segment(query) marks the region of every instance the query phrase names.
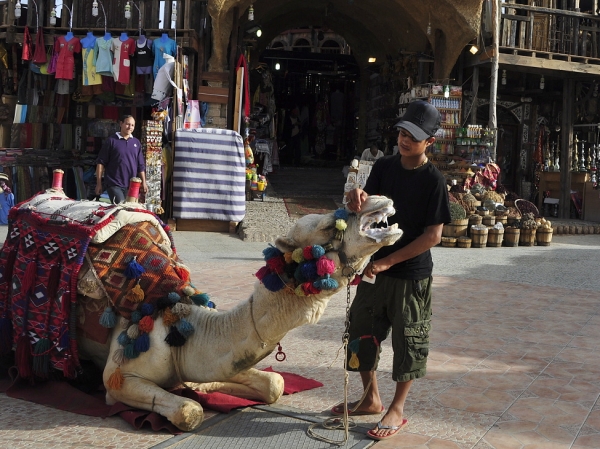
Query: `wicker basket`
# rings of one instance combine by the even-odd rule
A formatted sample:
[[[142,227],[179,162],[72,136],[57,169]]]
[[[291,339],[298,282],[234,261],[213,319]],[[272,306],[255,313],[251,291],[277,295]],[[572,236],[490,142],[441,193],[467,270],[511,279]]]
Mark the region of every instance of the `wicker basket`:
[[[536,239],[536,229],[521,229],[520,231],[519,242],[519,246],[534,246]]]
[[[466,235],[469,223],[469,219],[465,218],[465,219],[456,220],[452,220],[451,223],[444,225],[442,231],[442,236],[447,237],[458,237]]]
[[[541,216],[537,207],[536,205],[531,202],[523,199],[519,199],[515,201],[515,206],[521,215],[522,217],[525,213],[532,212],[536,218]]]
[[[442,236],[441,241],[442,246],[447,247],[456,247],[457,242],[457,238],[455,237],[443,237]]]
[[[503,239],[504,235],[504,229],[490,228],[488,232],[488,236],[486,246],[491,247],[500,247],[502,244]]]
[[[492,215],[482,216],[482,224],[487,226],[491,226],[495,225],[496,221],[496,217]]]

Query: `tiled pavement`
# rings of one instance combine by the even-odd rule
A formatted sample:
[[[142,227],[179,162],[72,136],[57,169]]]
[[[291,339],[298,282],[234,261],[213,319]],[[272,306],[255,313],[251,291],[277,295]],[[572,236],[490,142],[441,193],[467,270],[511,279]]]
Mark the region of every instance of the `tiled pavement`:
[[[600,260],[600,236],[564,236],[548,247],[463,249],[433,248],[438,270],[434,280],[434,313],[431,350],[427,378],[414,382],[405,412],[410,424],[398,437],[376,444],[377,448],[567,449],[600,448],[600,338],[599,265],[591,260],[583,269],[595,266],[596,272],[582,273],[592,280],[585,289],[569,286],[567,279],[582,275],[579,263],[561,263],[566,289],[554,273],[548,282],[544,282],[545,262],[552,255],[576,261],[578,252]],[[58,411],[0,395],[0,448],[150,448],[173,437],[166,434],[133,430],[118,418],[99,419]],[[324,387],[281,398],[278,404],[314,413],[325,412],[342,399],[344,378],[341,358],[337,358],[346,309],[346,293],[334,295],[320,323],[292,330],[281,343],[288,359],[280,364],[271,355],[259,367],[273,366],[276,370],[294,372],[324,382]],[[180,253],[220,309],[229,309],[249,295],[254,282],[253,273],[261,266],[260,251],[265,244],[245,243],[225,235],[175,232],[175,239]],[[541,267],[539,272],[508,281],[498,277],[492,266],[495,259],[503,266],[510,260],[528,260],[530,270]],[[390,403],[394,390],[391,374],[391,346],[386,340],[379,375],[384,403]],[[358,376],[350,375],[350,399],[359,397],[361,391]],[[462,258],[472,274],[457,274],[451,264],[460,265]],[[372,425],[380,416],[356,418],[357,423]],[[206,245],[221,248],[213,254],[199,254]],[[487,274],[476,271],[482,267],[489,270]],[[230,248],[238,248],[233,258]],[[215,414],[207,413],[207,420]]]

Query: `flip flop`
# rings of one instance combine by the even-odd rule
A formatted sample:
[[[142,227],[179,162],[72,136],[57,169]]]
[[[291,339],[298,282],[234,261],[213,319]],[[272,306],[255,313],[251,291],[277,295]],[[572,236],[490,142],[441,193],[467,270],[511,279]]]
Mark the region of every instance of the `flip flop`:
[[[381,413],[385,411],[385,407],[383,405],[380,412],[378,412],[354,411],[353,412],[352,407],[348,407],[348,416],[357,416],[376,415]],[[344,408],[343,404],[339,404],[335,406],[330,410],[330,414],[337,416],[342,416],[344,413]],[[355,405],[356,403],[352,404]]]
[[[373,439],[379,441],[388,439],[396,436],[399,431],[408,424],[408,420],[403,418],[401,426],[387,426],[383,425],[381,421],[377,423],[377,431],[385,429],[386,430],[392,430],[393,432],[385,436],[380,436],[373,432],[373,429],[369,430],[367,433],[368,436]]]

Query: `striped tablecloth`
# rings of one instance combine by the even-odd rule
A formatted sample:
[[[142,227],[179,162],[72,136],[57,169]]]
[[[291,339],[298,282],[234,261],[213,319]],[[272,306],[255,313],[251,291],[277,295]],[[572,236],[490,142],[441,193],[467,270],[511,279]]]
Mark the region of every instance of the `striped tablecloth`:
[[[173,217],[179,219],[207,219],[239,222],[245,217],[245,164],[243,138],[239,133],[229,130],[209,128],[194,130],[177,130],[175,136],[175,149],[173,173]]]

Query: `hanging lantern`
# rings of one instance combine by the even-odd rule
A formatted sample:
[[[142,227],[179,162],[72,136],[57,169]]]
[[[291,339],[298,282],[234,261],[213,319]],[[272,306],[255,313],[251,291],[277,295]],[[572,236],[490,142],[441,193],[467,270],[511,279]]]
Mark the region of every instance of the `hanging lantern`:
[[[15,5],[15,9],[14,14],[16,19],[18,19],[20,18],[22,13],[21,9],[22,7],[20,1],[16,1],[18,2]]]
[[[98,2],[95,0],[94,0],[92,4],[92,15],[93,17],[97,17],[99,15]]]
[[[445,98],[449,98],[450,94],[450,87],[449,85],[445,85],[444,88],[444,96]]]
[[[502,85],[506,85],[507,83],[507,75],[506,70],[503,70],[502,73],[501,83]]]
[[[171,18],[171,22],[177,22],[177,1],[174,1],[172,4],[172,11]]]
[[[543,74],[542,77],[541,77],[539,86],[542,91],[545,87],[545,80]]]
[[[50,17],[49,22],[52,26],[56,25],[56,12],[55,8],[53,8],[50,13]]]
[[[248,11],[248,19],[249,21],[253,21],[254,19],[254,9],[252,4],[251,4]]]
[[[131,19],[131,6],[129,1],[128,0],[125,6],[125,14],[124,12],[125,17],[127,20]]]

